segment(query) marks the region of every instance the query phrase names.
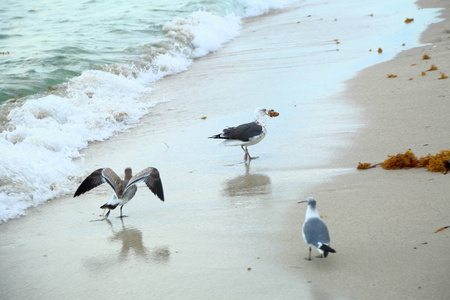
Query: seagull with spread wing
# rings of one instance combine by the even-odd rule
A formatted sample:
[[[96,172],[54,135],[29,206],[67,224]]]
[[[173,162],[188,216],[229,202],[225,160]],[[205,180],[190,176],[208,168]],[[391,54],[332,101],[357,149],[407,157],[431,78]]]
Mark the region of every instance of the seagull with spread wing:
[[[131,200],[135,196],[137,189],[136,183],[143,181],[152,192],[162,201],[164,201],[164,197],[162,184],[158,170],[152,167],[148,167],[135,175],[136,176],[132,176],[132,168],[125,168],[125,176],[123,181],[111,168],[100,168],[89,175],[80,185],[74,195],[76,197],[106,182],[110,185],[114,192],[114,193],[109,201],[99,208],[109,209],[105,216],[107,218],[112,210],[120,205],[120,218],[123,218],[122,211],[123,206]]]

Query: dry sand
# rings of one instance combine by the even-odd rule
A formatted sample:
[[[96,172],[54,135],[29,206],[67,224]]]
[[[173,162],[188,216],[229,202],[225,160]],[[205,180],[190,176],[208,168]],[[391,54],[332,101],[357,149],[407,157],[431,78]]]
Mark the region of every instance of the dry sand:
[[[450,187],[448,175],[428,172],[423,169],[388,171],[379,167],[338,177],[325,185],[315,187],[310,193],[318,199],[318,207],[330,229],[334,247],[338,252],[327,265],[302,264],[312,287],[328,299],[342,298],[361,299],[450,299],[450,258],[445,254],[450,248],[450,231],[434,232],[443,226],[450,225]],[[356,166],[358,162],[380,163],[390,154],[404,153],[408,148],[420,156],[449,149],[450,107],[450,79],[438,80],[442,73],[450,74],[450,44],[449,3],[445,1],[418,1],[422,7],[446,7],[441,16],[446,20],[432,25],[422,35],[422,42],[431,44],[402,52],[392,60],[364,70],[349,82],[345,96],[364,111],[361,116],[365,126],[353,139],[352,147],[343,153],[333,164],[344,167]],[[426,72],[426,76],[421,76],[421,72],[430,69],[432,63],[438,67],[437,71]],[[387,78],[387,74],[396,74],[398,78]],[[422,60],[424,54],[430,55],[431,59]]]
[[[262,146],[251,147],[250,154],[262,156],[247,166],[240,161],[243,155],[239,148],[220,148],[205,138],[239,117],[245,122],[258,104],[258,97],[249,98],[246,108],[236,108],[239,101],[220,106],[214,101],[195,102],[200,98],[213,100],[224,92],[233,100],[244,93],[245,89],[234,91],[220,85],[204,75],[209,67],[209,62],[224,51],[200,59],[189,71],[161,81],[153,97],[166,97],[173,101],[159,105],[158,111],[145,118],[140,126],[111,140],[93,145],[85,152],[87,172],[106,165],[119,172],[126,166],[132,166],[135,172],[149,165],[160,169],[167,201],[162,203],[143,186],[123,211],[129,218],[117,219],[118,211],[112,211],[109,222],[99,220],[99,207],[110,195],[109,187],[101,187],[79,198],[63,197],[31,210],[27,216],[1,224],[0,283],[3,299],[78,299],[82,298],[137,299],[450,299],[449,260],[446,254],[450,245],[450,229],[434,234],[435,230],[450,223],[448,216],[450,209],[448,176],[423,170],[387,171],[380,168],[355,172],[357,162],[381,162],[389,154],[396,154],[410,148],[420,156],[448,148],[450,79],[438,80],[439,72],[450,74],[449,46],[450,38],[447,8],[445,21],[430,26],[422,40],[432,45],[405,51],[392,60],[364,70],[348,83],[347,91],[333,99],[322,100],[326,121],[345,122],[346,113],[360,110],[363,128],[356,133],[352,127],[317,138],[290,135],[283,125],[298,126],[297,116],[302,112],[293,105],[279,107],[281,117],[269,120],[269,133]],[[300,230],[306,207],[296,203],[308,196],[317,197],[319,211],[328,225],[336,254],[324,259],[303,260],[309,250],[301,238]],[[224,76],[235,78],[235,83],[258,89],[257,82],[245,81],[246,66],[237,71],[223,66]],[[322,163],[308,164],[315,160],[302,147],[317,147],[314,155],[322,157],[328,143],[335,140],[339,143]],[[176,90],[181,81],[189,82],[191,76],[204,76],[202,86],[193,86],[189,92]],[[261,99],[273,98],[276,88],[261,89]],[[426,1],[432,7],[449,7],[445,1]],[[287,94],[300,93],[288,85],[282,91]],[[234,46],[239,48],[239,38],[225,52],[232,55]],[[432,64],[440,69],[420,76]],[[344,105],[342,99],[349,99],[354,107]],[[398,78],[387,79],[387,73],[396,73]],[[426,61],[421,59],[424,52],[432,57]],[[284,133],[284,142],[279,138]]]

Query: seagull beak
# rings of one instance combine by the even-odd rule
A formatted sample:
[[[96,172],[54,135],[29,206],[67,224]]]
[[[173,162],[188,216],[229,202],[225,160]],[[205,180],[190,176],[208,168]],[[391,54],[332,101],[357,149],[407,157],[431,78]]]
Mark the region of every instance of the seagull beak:
[[[267,114],[271,117],[276,117],[280,114],[272,109],[270,110],[269,110]]]
[[[305,201],[302,201],[298,202],[298,204],[303,203],[307,203],[306,199]]]

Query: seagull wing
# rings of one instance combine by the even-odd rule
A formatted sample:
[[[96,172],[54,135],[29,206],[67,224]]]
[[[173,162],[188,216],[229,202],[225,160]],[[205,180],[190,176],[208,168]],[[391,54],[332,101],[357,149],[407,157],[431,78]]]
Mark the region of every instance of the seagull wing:
[[[103,178],[102,174],[103,168],[101,168],[93,172],[86,178],[84,180],[80,185],[76,191],[74,195],[74,197],[76,197],[104,183],[105,181]]]
[[[253,137],[260,135],[263,131],[263,127],[255,122],[251,122],[249,123],[243,124],[236,127],[232,127],[224,129],[222,135],[225,138],[229,139],[233,139],[245,141],[248,141]]]
[[[311,218],[304,223],[303,230],[304,236],[306,243],[314,246],[319,249],[321,245],[324,244],[328,245],[330,241],[329,233],[326,225],[323,221],[318,218]]]
[[[157,169],[152,167],[149,167],[134,175],[127,184],[125,188],[126,191],[126,189],[140,181],[143,181],[152,192],[162,201],[164,201],[164,196],[162,184],[160,177],[159,172]]]
[[[123,185],[123,181],[112,169],[108,168],[103,168],[101,173],[103,180],[109,184],[114,191],[117,197],[117,198],[121,198],[124,192]]]

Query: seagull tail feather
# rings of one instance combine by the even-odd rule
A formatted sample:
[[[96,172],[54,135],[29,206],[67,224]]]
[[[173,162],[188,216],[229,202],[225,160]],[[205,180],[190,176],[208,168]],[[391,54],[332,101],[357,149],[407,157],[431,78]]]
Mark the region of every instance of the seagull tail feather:
[[[119,204],[113,205],[107,203],[103,205],[99,208],[103,209],[107,209],[114,210],[118,205]]]
[[[332,248],[327,245],[323,244],[318,248],[324,251],[324,254],[323,252],[324,257],[327,257],[329,252],[333,253],[336,253],[336,251]]]
[[[219,133],[221,134],[217,134],[209,137],[207,138],[222,139],[227,139],[227,137],[224,137],[222,134],[224,133]]]

